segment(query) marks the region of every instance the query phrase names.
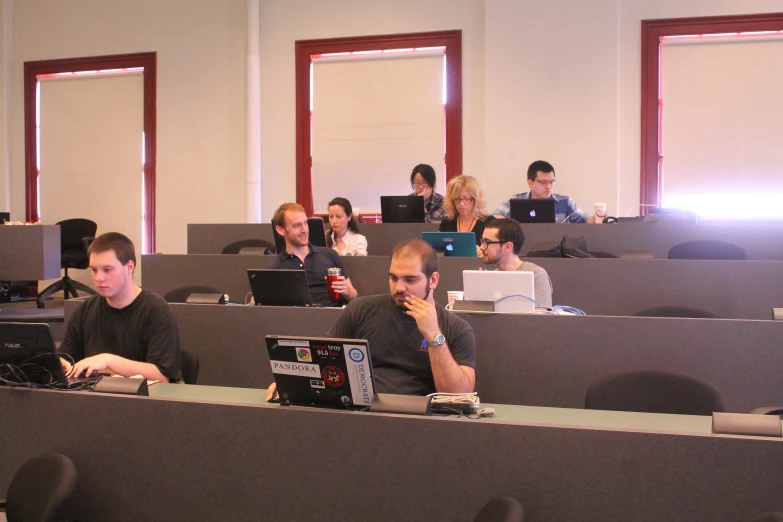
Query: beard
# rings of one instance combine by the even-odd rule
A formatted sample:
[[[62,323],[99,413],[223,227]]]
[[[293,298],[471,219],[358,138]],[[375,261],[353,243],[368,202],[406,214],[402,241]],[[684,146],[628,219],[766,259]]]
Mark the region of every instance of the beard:
[[[405,304],[404,298],[408,295],[403,292],[398,292],[392,295],[395,306],[400,310],[405,312],[409,311]],[[431,290],[431,285],[428,279],[426,286],[424,298],[422,299],[427,300],[430,294]],[[403,300],[398,300],[398,298],[401,299]]]

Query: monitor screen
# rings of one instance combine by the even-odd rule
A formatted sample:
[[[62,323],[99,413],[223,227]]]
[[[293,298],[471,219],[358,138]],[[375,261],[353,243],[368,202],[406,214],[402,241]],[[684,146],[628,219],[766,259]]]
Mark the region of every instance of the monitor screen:
[[[421,196],[412,195],[410,196],[381,196],[381,210],[383,223],[425,223],[424,206],[424,198]]]
[[[44,323],[9,323],[1,322],[0,327],[0,383],[13,385],[27,382],[37,384],[67,384],[67,379],[65,375],[48,325]]]
[[[430,244],[437,252],[442,253],[446,256],[467,257],[477,257],[477,250],[474,232],[421,232],[421,239]]]

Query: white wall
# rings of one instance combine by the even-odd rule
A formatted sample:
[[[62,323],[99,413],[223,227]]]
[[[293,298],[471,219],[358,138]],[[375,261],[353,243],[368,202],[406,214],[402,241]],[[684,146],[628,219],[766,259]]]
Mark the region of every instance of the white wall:
[[[483,2],[476,0],[328,0],[263,0],[261,6],[261,37],[262,208],[264,219],[268,220],[281,202],[294,200],[296,163],[295,156],[295,40],[301,40],[379,34],[402,33],[462,29],[463,43],[463,172],[483,180],[484,132],[484,25]],[[410,171],[399,172],[402,187],[407,188]]]
[[[157,251],[183,254],[186,250],[186,224],[198,222],[241,222],[245,220],[245,70],[246,0],[101,0],[70,0],[66,2],[43,0],[15,1],[14,12],[13,108],[11,121],[13,142],[11,155],[12,167],[13,206],[15,215],[24,215],[23,65],[25,61],[154,51],[158,52],[157,193]],[[85,188],[85,205],[92,198],[123,198],[123,188],[114,186],[108,176]]]

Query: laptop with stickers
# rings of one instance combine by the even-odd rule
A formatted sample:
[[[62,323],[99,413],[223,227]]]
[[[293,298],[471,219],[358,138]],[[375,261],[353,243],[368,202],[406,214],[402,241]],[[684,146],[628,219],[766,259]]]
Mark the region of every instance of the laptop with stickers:
[[[281,404],[286,405],[319,406],[353,409],[369,408],[375,394],[374,380],[368,341],[353,339],[337,339],[321,337],[302,337],[267,335],[265,339],[267,346],[270,362]]]

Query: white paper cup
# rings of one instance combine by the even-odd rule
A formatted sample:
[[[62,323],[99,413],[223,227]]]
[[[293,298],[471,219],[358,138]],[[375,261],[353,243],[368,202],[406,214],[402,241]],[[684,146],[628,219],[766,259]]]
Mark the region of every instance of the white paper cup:
[[[594,204],[594,208],[595,224],[601,224],[606,217],[606,203],[600,202]]]
[[[453,303],[456,300],[463,300],[464,296],[464,292],[462,291],[447,291],[448,301],[449,303]]]

